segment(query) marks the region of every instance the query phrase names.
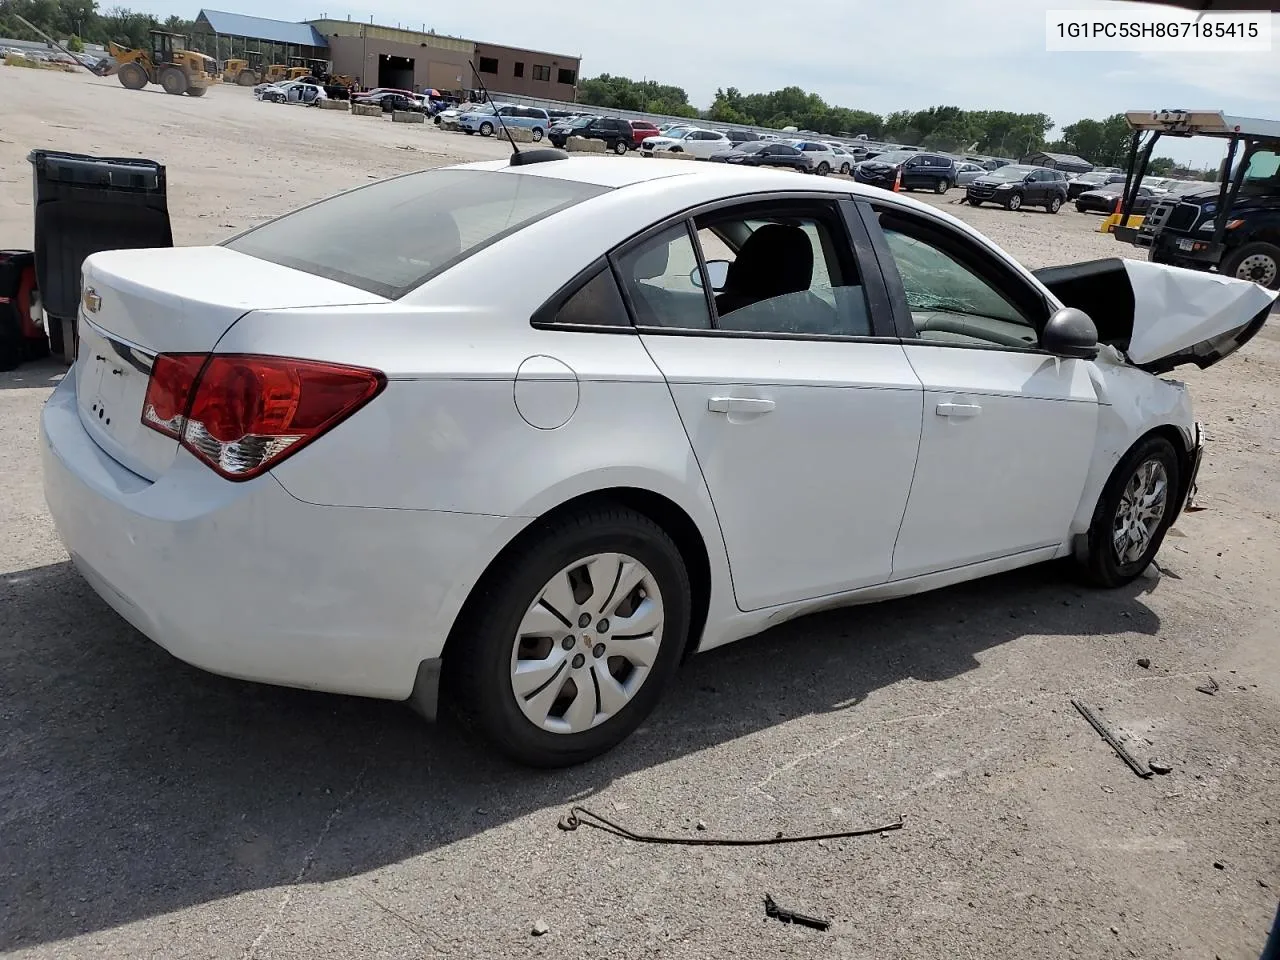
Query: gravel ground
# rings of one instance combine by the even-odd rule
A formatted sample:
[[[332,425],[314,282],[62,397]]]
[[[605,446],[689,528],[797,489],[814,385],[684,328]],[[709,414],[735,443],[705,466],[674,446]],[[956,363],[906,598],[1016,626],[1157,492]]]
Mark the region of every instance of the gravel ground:
[[[491,759],[453,726],[425,727],[398,705],[257,686],[205,675],[176,661],[120,621],[71,570],[43,506],[37,448],[37,414],[61,368],[46,362],[0,377],[0,658],[0,947],[12,957],[194,958],[723,956],[1211,958],[1256,960],[1280,891],[1280,655],[1277,651],[1280,420],[1280,336],[1267,330],[1239,355],[1190,379],[1211,440],[1202,476],[1202,510],[1182,517],[1159,559],[1163,572],[1116,593],[1082,590],[1051,565],[903,601],[810,617],[694,660],[641,733],[602,761],[564,773],[534,774]],[[149,156],[167,163],[176,241],[200,243],[366,179],[454,160],[502,155],[496,143],[333,113],[254,103],[245,90],[220,87],[201,101],[125,91],[112,80],[0,68],[0,248],[31,244],[29,148]],[[1090,216],[962,208],[938,199],[1034,266],[1116,254]],[[641,847],[590,829],[562,833],[556,821],[576,802],[640,830],[694,837],[833,831],[905,818],[905,829],[879,837],[761,848]],[[1069,706],[1078,695],[1174,768],[1169,776],[1138,780]],[[785,906],[834,920],[827,934],[765,920],[761,900],[767,891]],[[1212,675],[1221,686],[1216,696],[1195,692]]]

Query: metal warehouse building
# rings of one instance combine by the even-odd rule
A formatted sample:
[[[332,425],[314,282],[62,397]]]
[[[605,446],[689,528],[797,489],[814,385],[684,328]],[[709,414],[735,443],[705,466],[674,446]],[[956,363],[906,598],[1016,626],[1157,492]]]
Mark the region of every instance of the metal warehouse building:
[[[577,57],[503,46],[395,27],[324,18],[302,24],[202,9],[195,24],[203,50],[221,60],[261,52],[269,63],[288,63],[290,57],[330,61],[333,74],[355,77],[363,87],[392,87],[420,91],[431,87],[446,93],[461,93],[478,87],[467,61],[474,62],[484,84],[495,94],[512,94],[575,102],[581,60]]]

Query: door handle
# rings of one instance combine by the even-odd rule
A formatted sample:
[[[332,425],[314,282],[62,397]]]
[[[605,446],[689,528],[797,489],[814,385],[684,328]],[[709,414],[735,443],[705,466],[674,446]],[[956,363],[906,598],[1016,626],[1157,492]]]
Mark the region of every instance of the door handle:
[[[708,400],[707,408],[710,412],[732,414],[762,414],[774,410],[776,405],[773,400],[752,398],[722,397],[713,397]]]
[[[936,408],[937,415],[952,418],[968,418],[980,415],[982,408],[978,405],[971,404],[939,403]]]

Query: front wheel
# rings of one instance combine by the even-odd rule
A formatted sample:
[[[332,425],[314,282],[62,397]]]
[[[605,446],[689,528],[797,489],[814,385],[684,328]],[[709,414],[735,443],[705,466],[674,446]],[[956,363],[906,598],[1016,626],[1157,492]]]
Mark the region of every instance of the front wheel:
[[[1055,196],[1050,202],[1047,208],[1048,212],[1052,214],[1057,214],[1061,208],[1063,202],[1061,196]]]
[[[560,767],[586,761],[610,749],[632,733],[652,710],[678,665],[688,634],[692,601],[688,575],[679,550],[665,531],[645,516],[623,508],[605,506],[584,510],[545,524],[488,571],[472,598],[446,653],[446,691],[457,707],[498,749],[517,762],[536,767]]]
[[[628,149],[626,142],[622,140],[617,140],[614,146],[614,153],[620,156],[626,154]]]
[[[494,127],[490,122],[485,122],[480,125],[479,130],[480,134],[485,137],[491,137],[494,131]]]
[[[830,171],[831,167],[827,162],[823,161],[818,164],[816,173],[821,176],[826,176]]]
[[[975,207],[980,207],[983,201],[979,199],[970,197],[966,199],[968,199],[968,203]]]
[[[1095,586],[1120,587],[1137,578],[1154,559],[1178,510],[1177,496],[1180,489],[1180,461],[1172,444],[1164,437],[1152,436],[1136,445],[1115,468],[1098,502],[1087,536],[1087,552],[1082,559],[1085,575]]]
[[[1018,194],[1014,194],[1005,201],[1005,208],[1011,211],[1018,211],[1022,205],[1022,197]]]
[[[850,164],[846,163],[841,166],[839,173],[842,175],[848,176],[851,172],[851,168]]]
[[[179,69],[171,66],[160,73],[159,81],[166,94],[175,95],[182,95],[188,91],[188,83],[185,74]]]
[[[945,194],[951,186],[946,179],[939,179],[935,185],[935,193],[940,194]]]
[[[1280,246],[1266,242],[1245,243],[1225,259],[1220,269],[1222,273],[1228,276],[1257,283],[1267,289],[1274,290],[1280,289]]]
[[[198,98],[204,96],[207,91],[208,87],[196,87],[192,86],[187,91],[187,95],[189,96]]]

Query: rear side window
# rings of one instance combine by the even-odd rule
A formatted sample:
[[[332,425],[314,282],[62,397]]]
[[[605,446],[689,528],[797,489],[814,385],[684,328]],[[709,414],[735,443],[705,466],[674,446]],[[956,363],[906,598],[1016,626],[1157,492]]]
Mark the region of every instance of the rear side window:
[[[631,322],[617,283],[611,270],[606,262],[601,264],[593,275],[555,309],[554,303],[551,310],[544,309],[533,318],[534,322],[579,327],[614,327],[631,328]]]
[[[491,243],[538,220],[607,192],[608,188],[547,177],[492,171],[438,169],[397,177],[335,196],[267,223],[226,242],[224,246],[253,257],[341,282],[394,300]]]

